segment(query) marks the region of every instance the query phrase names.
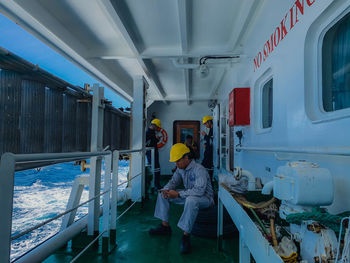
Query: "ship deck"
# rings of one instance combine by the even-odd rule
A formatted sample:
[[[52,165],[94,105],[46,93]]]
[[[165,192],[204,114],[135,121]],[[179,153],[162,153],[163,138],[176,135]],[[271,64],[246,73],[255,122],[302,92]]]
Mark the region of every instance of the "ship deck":
[[[142,206],[141,203],[134,206],[118,221],[117,230],[117,247],[111,251],[108,257],[103,257],[101,250],[101,240],[98,248],[91,248],[75,262],[150,262],[154,263],[161,262],[199,262],[203,263],[208,262],[238,262],[238,237],[229,238],[223,239],[223,251],[217,250],[217,240],[213,239],[191,236],[192,253],[187,255],[183,255],[179,252],[182,233],[180,229],[176,226],[182,212],[183,207],[172,205],[170,213],[170,223],[173,231],[172,236],[153,237],[148,234],[148,229],[160,223],[153,215],[155,204],[155,196],[151,196],[150,200],[145,201]],[[83,233],[68,243],[67,247],[61,249],[44,261],[46,263],[69,262],[86,246],[86,235]],[[118,214],[123,212],[128,207],[128,203],[118,208]]]

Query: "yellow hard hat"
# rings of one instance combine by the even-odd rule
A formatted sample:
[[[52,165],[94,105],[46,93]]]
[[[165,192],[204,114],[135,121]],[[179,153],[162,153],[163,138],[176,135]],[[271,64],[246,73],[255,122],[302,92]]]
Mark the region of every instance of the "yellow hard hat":
[[[158,119],[153,119],[151,123],[152,124],[156,125],[158,128],[161,128],[161,121]]]
[[[206,121],[213,120],[213,117],[206,115],[208,116],[204,116],[202,122],[204,124],[208,122]]]
[[[173,145],[170,151],[170,162],[175,162],[182,158],[186,153],[190,153],[190,149],[184,144],[182,143],[178,143],[174,145]]]

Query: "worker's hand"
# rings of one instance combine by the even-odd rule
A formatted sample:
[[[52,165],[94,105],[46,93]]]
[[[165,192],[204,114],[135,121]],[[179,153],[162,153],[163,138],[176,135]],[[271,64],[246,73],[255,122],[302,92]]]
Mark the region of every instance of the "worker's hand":
[[[161,138],[161,136],[156,136],[156,137],[159,141]]]
[[[206,132],[202,131],[200,132],[202,136],[206,136],[208,134]]]
[[[173,190],[169,190],[168,193],[168,198],[171,199],[178,198],[179,197],[179,193],[177,191]]]
[[[161,190],[161,191],[163,198],[167,199],[168,197],[169,190]]]

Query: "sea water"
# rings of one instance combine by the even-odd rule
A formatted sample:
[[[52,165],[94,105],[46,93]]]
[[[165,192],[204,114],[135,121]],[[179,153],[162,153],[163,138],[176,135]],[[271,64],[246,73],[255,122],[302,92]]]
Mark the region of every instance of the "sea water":
[[[18,172],[15,175],[12,226],[12,236],[55,216],[65,211],[74,180],[76,177],[89,175],[89,169],[85,172],[80,172],[80,166],[75,166],[72,162],[44,167],[39,169],[35,169]],[[11,251],[11,261],[17,258],[30,249],[41,243],[59,231],[62,221],[62,217],[38,229],[12,242]],[[126,180],[129,167],[129,161],[119,161],[119,173],[118,175],[119,183]],[[88,204],[78,208],[75,220],[82,217],[87,214]],[[80,203],[88,200],[88,186],[83,191]],[[126,183],[120,187],[126,187]]]

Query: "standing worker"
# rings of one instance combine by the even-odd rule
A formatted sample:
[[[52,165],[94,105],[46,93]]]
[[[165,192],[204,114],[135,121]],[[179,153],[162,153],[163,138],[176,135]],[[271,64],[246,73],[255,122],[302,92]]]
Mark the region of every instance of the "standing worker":
[[[213,197],[213,192],[209,176],[206,169],[201,165],[194,161],[189,148],[184,144],[178,143],[173,145],[170,152],[170,162],[175,162],[177,168],[173,176],[166,186],[165,185],[158,195],[155,211],[155,217],[161,220],[161,224],[157,227],[149,230],[149,235],[171,235],[172,231],[169,225],[169,208],[171,203],[184,205],[184,209],[177,226],[184,231],[181,241],[181,245],[180,249],[181,253],[186,254],[191,252],[190,235],[198,213],[199,209],[206,208],[214,204]],[[185,189],[177,190],[179,185],[183,184]]]
[[[158,119],[153,119],[146,133],[146,146],[149,147],[153,147],[154,149],[154,173],[155,179],[154,177],[155,190],[157,190],[161,189],[160,182],[160,171],[159,156],[157,144],[160,138],[156,136],[156,132],[161,128],[161,121]],[[148,163],[151,164],[151,151],[147,151],[147,155],[146,153]]]
[[[204,116],[202,122],[209,130],[208,134],[202,130],[200,134],[204,136],[204,149],[205,147],[203,162],[202,160],[202,165],[207,169],[210,176],[211,181],[212,180],[213,174],[213,117],[209,116]]]

